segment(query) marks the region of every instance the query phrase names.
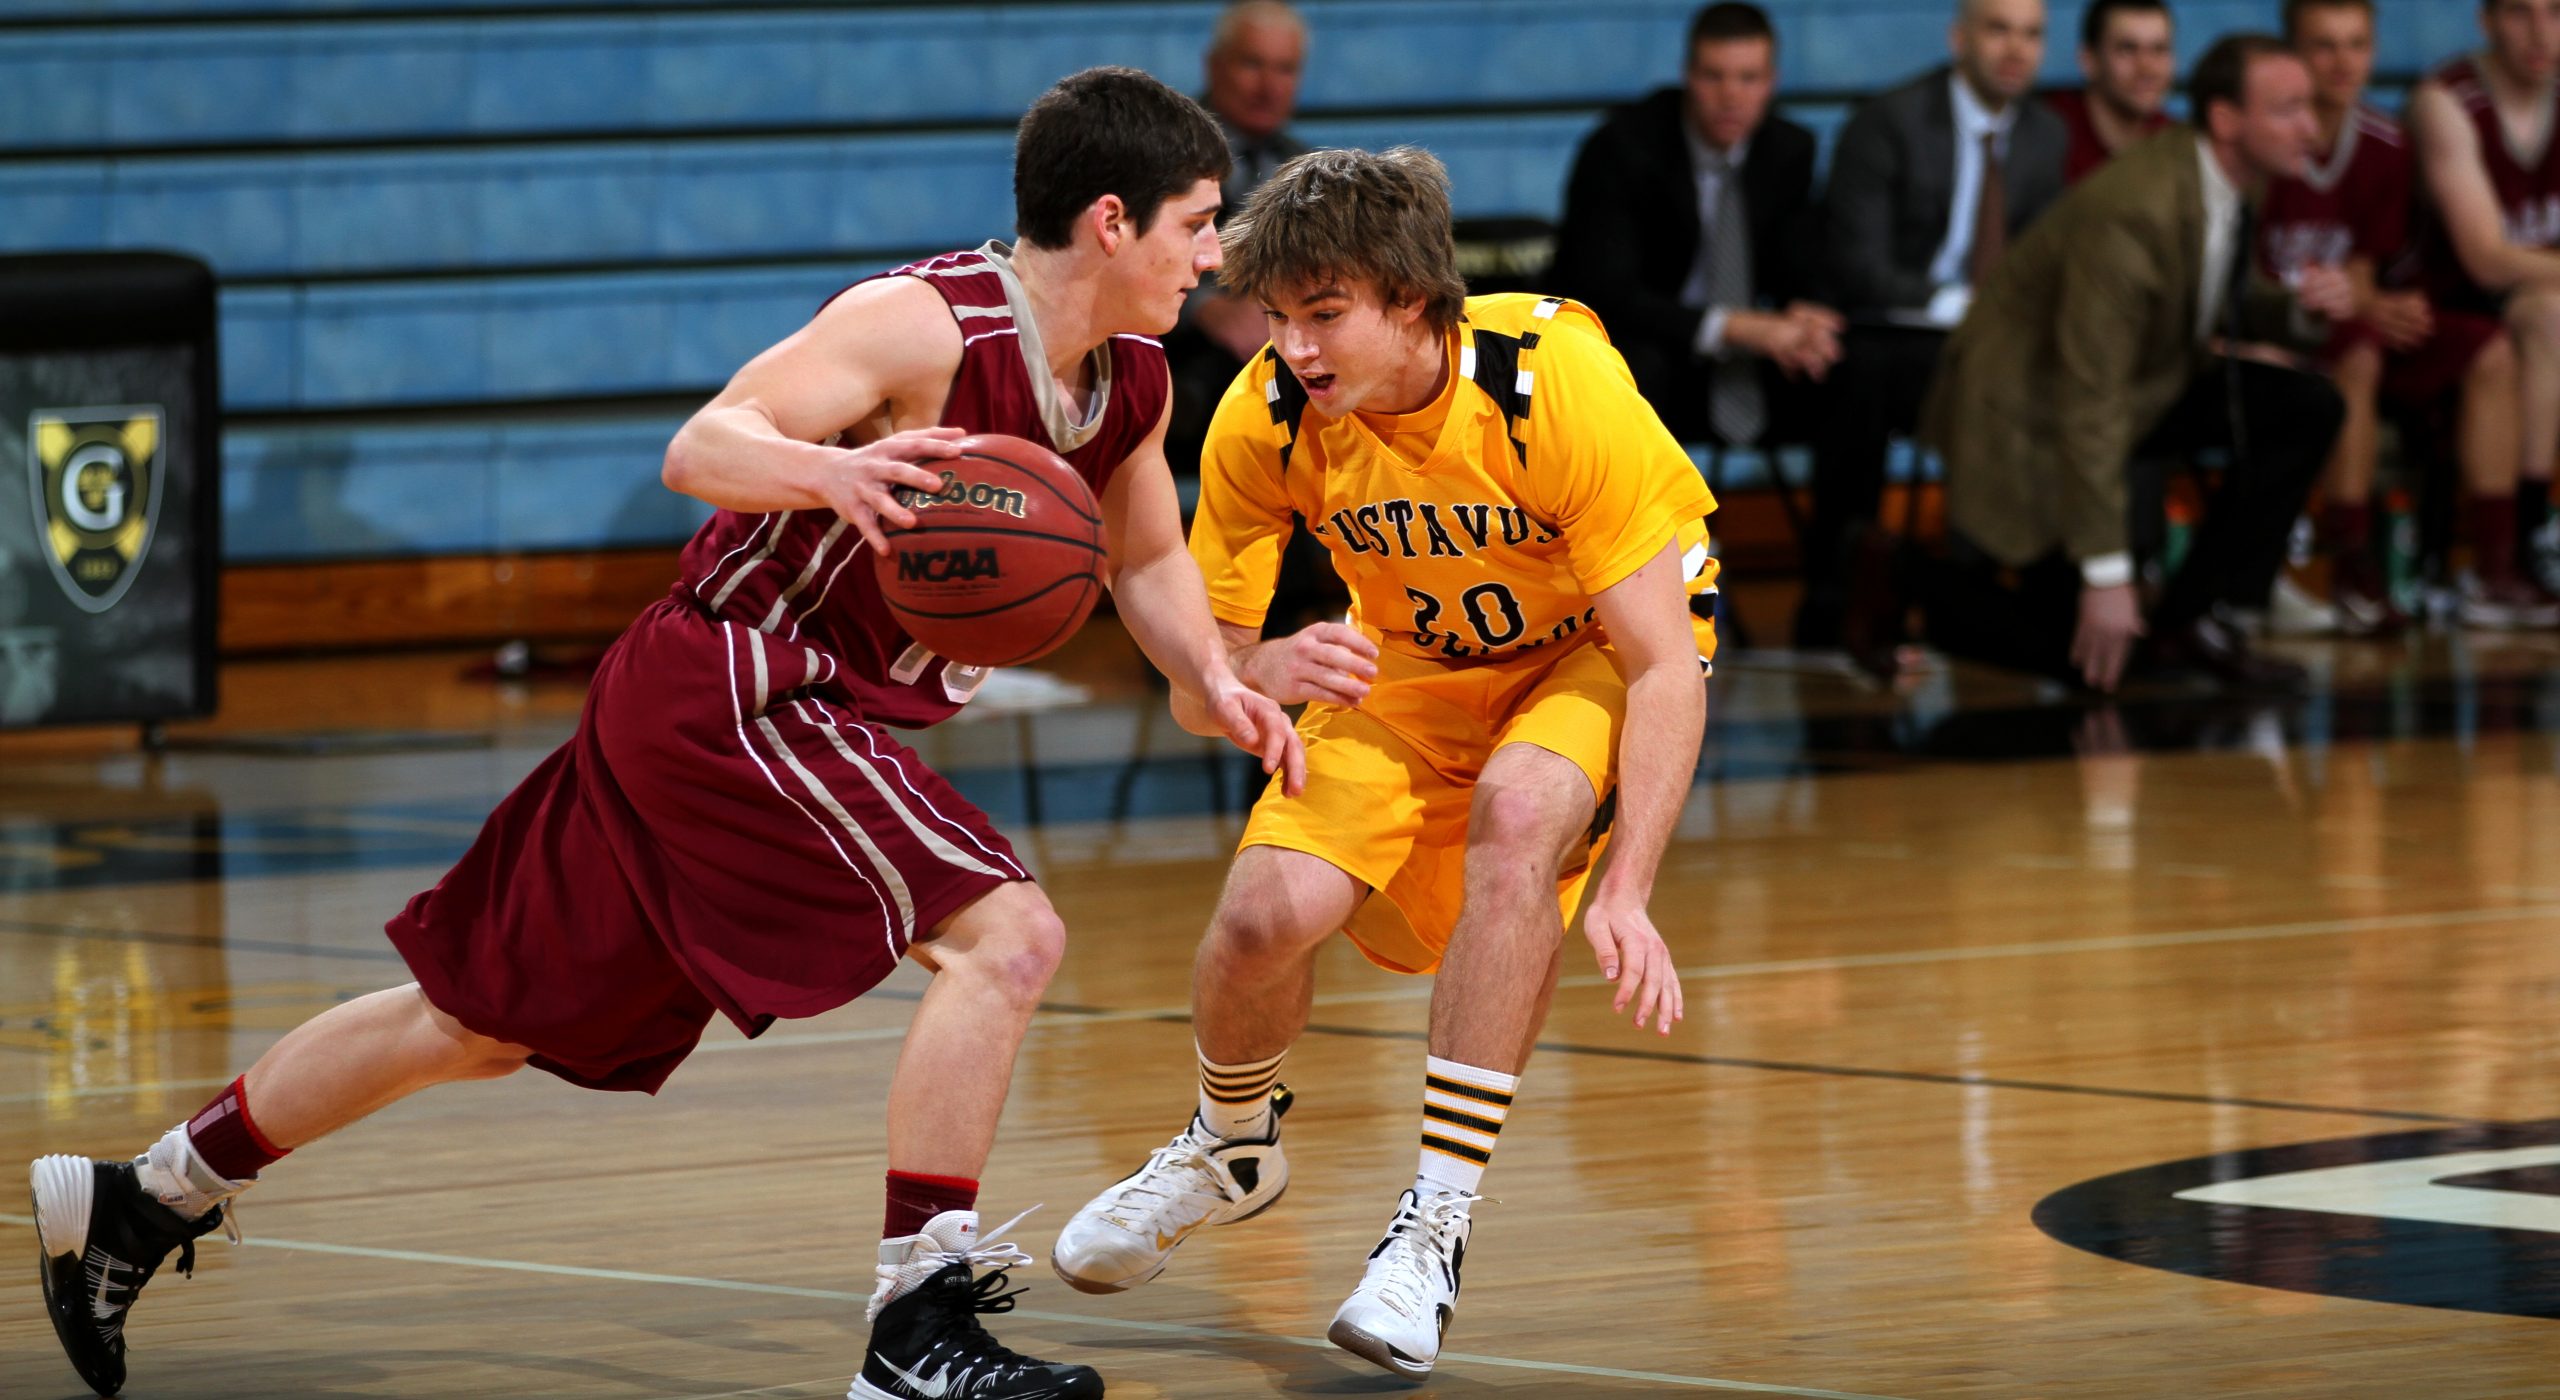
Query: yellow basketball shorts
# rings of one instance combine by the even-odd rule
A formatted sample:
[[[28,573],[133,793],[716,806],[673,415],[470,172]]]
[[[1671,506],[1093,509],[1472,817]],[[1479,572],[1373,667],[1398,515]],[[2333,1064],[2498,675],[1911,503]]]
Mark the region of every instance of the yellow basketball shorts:
[[[1625,707],[1625,685],[1603,643],[1591,642],[1531,659],[1467,668],[1386,652],[1368,698],[1357,708],[1311,703],[1297,724],[1306,749],[1307,781],[1301,796],[1287,797],[1276,776],[1253,811],[1239,847],[1272,846],[1312,854],[1346,871],[1385,898],[1366,899],[1345,930],[1367,958],[1390,971],[1423,975],[1436,970],[1460,910],[1472,789],[1494,751],[1525,742],[1568,759],[1583,771],[1602,812],[1613,794],[1617,745]],[[1557,888],[1562,914],[1570,922],[1607,839],[1606,821],[1599,820],[1567,856]]]

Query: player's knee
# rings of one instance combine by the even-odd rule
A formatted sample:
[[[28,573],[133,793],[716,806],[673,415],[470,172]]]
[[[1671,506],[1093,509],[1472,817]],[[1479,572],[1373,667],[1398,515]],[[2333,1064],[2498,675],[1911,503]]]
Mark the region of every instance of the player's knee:
[[[2475,390],[2502,387],[2513,382],[2517,369],[2513,340],[2506,334],[2498,334],[2485,341],[2465,369],[2465,384]]]
[[[532,1054],[527,1048],[473,1032],[438,1010],[438,1028],[445,1041],[449,1077],[458,1080],[477,1080],[504,1077],[524,1067]]]
[[[983,944],[983,964],[991,981],[1008,1000],[1024,1005],[1036,1004],[1046,991],[1063,959],[1067,934],[1063,920],[1044,899],[1021,911],[1001,934]]]
[[[2536,289],[2518,293],[2510,300],[2505,320],[2510,334],[2526,344],[2545,351],[2560,350],[2560,291]]]
[[[1232,889],[1214,914],[1204,956],[1236,969],[1270,965],[1294,960],[1332,930],[1310,930],[1303,917],[1282,898],[1239,897]]]
[[[1571,824],[1571,815],[1553,795],[1528,784],[1479,791],[1472,816],[1468,855],[1470,867],[1488,866],[1491,874],[1524,883],[1551,882],[1561,857],[1564,829]]]

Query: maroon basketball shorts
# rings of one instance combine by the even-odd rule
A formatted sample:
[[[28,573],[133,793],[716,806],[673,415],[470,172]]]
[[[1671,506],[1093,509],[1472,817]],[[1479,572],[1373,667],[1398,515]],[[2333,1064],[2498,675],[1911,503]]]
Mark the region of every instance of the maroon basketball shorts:
[[[533,1049],[533,1063],[581,1086],[654,1091],[692,1049],[715,1010],[754,1037],[776,1019],[815,1016],[861,995],[890,973],[911,944],[997,885],[1030,877],[986,816],[889,734],[860,720],[830,687],[835,658],[667,599],[646,610],[601,662],[577,732],[497,807],[462,861],[386,926],[430,1001],[476,1033]]]
[[[2457,388],[2483,350],[2505,330],[2499,316],[2440,306],[2434,308],[2434,331],[2427,341],[2409,350],[2392,354],[2386,362],[2383,392],[2397,402],[2428,403]]]

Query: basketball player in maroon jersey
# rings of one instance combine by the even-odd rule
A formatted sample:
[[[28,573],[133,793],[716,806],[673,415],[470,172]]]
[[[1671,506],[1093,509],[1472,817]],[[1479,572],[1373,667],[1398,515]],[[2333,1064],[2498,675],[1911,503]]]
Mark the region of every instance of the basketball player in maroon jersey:
[[[2551,495],[2555,458],[2560,458],[2560,140],[2554,140],[2555,98],[2560,98],[2560,0],[2482,0],[2480,19],[2487,48],[2441,66],[2413,89],[2407,110],[2426,192],[2432,204],[2426,268],[2439,309],[2499,316],[2512,339],[2518,374],[2519,477],[2512,539],[2529,576],[2546,588],[2552,585]]]
[[[2394,285],[2411,260],[2409,211],[2415,168],[2400,125],[2363,102],[2373,65],[2374,27],[2371,0],[2287,0],[2286,34],[2312,74],[2320,141],[2302,176],[2271,179],[2261,208],[2259,256],[2271,275],[2290,281],[2308,266],[2342,267],[2356,288],[2357,315],[2335,323],[2321,357],[2345,400],[2346,416],[2322,479],[2322,533],[2335,558],[2333,601],[2342,631],[2366,636],[2395,630],[2407,621],[2393,604],[2372,544],[2372,503],[2381,399],[2430,406],[2455,393],[2454,445],[2467,493],[2464,519],[2475,567],[2464,577],[2458,612],[2468,625],[2496,628],[2545,625],[2560,617],[2515,566],[2516,401],[2513,351],[2497,318],[2465,309],[2435,310],[2423,289]]]
[[[337,1007],[290,1033],[202,1111],[128,1162],[48,1156],[33,1171],[50,1314],[75,1367],[102,1393],[123,1383],[125,1315],[156,1266],[222,1222],[226,1203],[285,1153],[430,1085],[538,1067],[588,1088],[655,1091],[718,1013],[747,1033],[842,1006],[911,957],[936,975],[917,1008],[889,1092],[887,1218],[874,1272],[871,1341],[853,1397],[1087,1397],[1104,1393],[1094,1371],[1017,1356],[988,1337],[976,1317],[1012,1307],[1001,1270],[1029,1256],[979,1235],[974,1203],[1019,1042],[1062,951],[1062,922],[991,822],[888,732],[949,718],[983,678],[921,650],[890,620],[865,553],[913,522],[892,491],[932,487],[963,432],[1007,433],[1052,446],[1092,485],[1104,508],[1112,583],[1128,630],[1177,687],[1295,788],[1304,761],[1286,714],[1234,677],[1186,543],[1161,446],[1169,379],[1156,342],[1219,253],[1213,225],[1230,156],[1218,128],[1196,104],[1133,69],[1094,69],[1061,81],[1026,114],[1016,148],[1017,251],[992,242],[856,285],[747,367],[674,438],[665,463],[668,484],[721,508],[689,544],[672,593],[642,614],[601,663],[577,733],[497,808],[467,856],[387,927],[418,981]]]

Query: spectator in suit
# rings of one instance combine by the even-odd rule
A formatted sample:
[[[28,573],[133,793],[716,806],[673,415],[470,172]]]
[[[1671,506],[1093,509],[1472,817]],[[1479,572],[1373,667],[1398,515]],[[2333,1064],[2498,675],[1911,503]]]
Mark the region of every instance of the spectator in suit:
[[[1828,198],[1828,286],[1851,321],[1815,442],[1814,506],[1807,544],[1807,592],[1796,625],[1799,646],[1836,645],[1845,593],[1843,551],[1850,534],[1877,515],[1890,436],[1911,430],[1948,331],[1960,320],[1979,281],[2019,233],[2061,193],[2065,132],[2054,114],[2027,97],[2044,52],[2044,0],[1963,0],[1949,31],[1953,62],[1867,101],[1844,128],[1834,156]]]
[[[1222,12],[1204,57],[1205,89],[1203,103],[1227,136],[1233,160],[1223,191],[1225,211],[1231,216],[1257,186],[1289,158],[1311,149],[1286,129],[1294,114],[1309,34],[1301,16],[1284,0],[1239,0]],[[1218,291],[1213,278],[1205,278],[1165,344],[1174,390],[1165,453],[1177,473],[1197,479],[1199,450],[1215,405],[1241,368],[1269,339],[1262,307]]]
[[[2063,119],[2070,133],[2064,179],[2075,184],[2122,150],[2165,127],[2171,121],[2164,108],[2175,78],[2173,21],[2165,0],[2092,0],[2083,13],[2078,59],[2086,82],[2085,90],[2056,92],[2044,99]]]
[[[1602,318],[1648,401],[1682,440],[1745,446],[1800,437],[1807,425],[1805,384],[1821,381],[1839,356],[1840,318],[1808,300],[1813,275],[1815,139],[1809,130],[1771,111],[1775,82],[1775,35],[1766,14],[1755,5],[1728,1],[1702,7],[1690,24],[1683,83],[1612,111],[1581,146],[1569,180],[1553,275],[1555,289],[1587,302]]]
[[[2247,685],[2298,681],[2299,670],[2254,654],[2217,608],[2266,597],[2291,527],[2342,421],[2340,395],[2323,376],[2219,352],[2242,339],[2308,341],[2327,328],[2301,313],[2344,318],[2354,310],[2354,285],[2337,267],[2305,267],[2293,289],[2255,275],[2247,201],[2271,176],[2299,174],[2316,137],[2309,76],[2300,58],[2273,36],[2239,34],[2220,40],[2197,66],[2190,97],[2200,126],[2174,126],[2133,148],[2071,192],[2003,258],[1950,343],[1923,416],[1923,436],[1947,462],[1949,559],[1930,575],[1924,599],[1931,639],[1952,653],[2075,678],[2112,692],[2146,634],[2152,661]],[[2204,446],[2228,447],[2231,459],[2181,566],[2146,613],[2136,586],[2132,476],[2139,464]]]

